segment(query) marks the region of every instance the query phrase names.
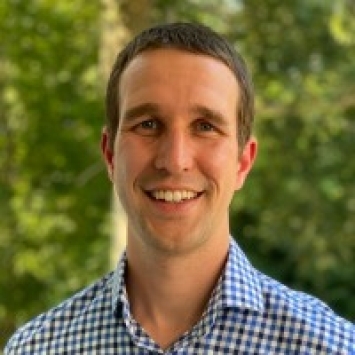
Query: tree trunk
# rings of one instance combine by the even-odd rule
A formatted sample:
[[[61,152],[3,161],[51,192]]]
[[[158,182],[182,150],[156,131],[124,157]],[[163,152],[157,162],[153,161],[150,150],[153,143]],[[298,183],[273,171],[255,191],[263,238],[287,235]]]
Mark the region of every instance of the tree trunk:
[[[127,40],[129,36],[129,30],[123,25],[122,15],[120,8],[116,0],[101,0],[102,4],[101,45],[100,43],[99,64],[99,69],[101,74],[103,91],[105,88],[105,84],[106,84],[117,53]],[[111,209],[112,213],[112,224],[111,247],[109,252],[110,266],[114,267],[120,255],[124,250],[126,243],[126,216],[122,208],[114,191],[112,192],[112,205]]]

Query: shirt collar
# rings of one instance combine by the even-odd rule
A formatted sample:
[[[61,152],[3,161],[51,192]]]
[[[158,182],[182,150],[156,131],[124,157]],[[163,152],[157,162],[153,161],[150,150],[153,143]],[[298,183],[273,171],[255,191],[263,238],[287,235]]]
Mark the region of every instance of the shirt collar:
[[[122,311],[122,307],[119,305],[124,305],[128,307],[128,299],[126,294],[125,281],[124,274],[125,276],[125,271],[127,263],[127,259],[126,252],[124,252],[121,257],[115,270],[113,275],[112,296],[112,308],[115,315],[118,311]]]
[[[224,272],[221,277],[211,298],[213,308],[233,308],[249,309],[257,311],[262,311],[264,306],[261,282],[257,270],[253,268],[249,261],[233,238],[231,236],[230,241],[228,257]],[[112,297],[112,305],[114,313],[121,311],[125,312],[129,311],[129,307],[124,280],[124,276],[127,263],[127,258],[126,253],[123,253],[113,276]]]
[[[243,309],[249,309],[257,311],[262,311],[264,307],[261,281],[257,270],[253,268],[246,256],[232,237],[230,239],[229,253],[225,269],[220,281],[220,289],[221,287],[219,302],[222,307],[235,307]]]

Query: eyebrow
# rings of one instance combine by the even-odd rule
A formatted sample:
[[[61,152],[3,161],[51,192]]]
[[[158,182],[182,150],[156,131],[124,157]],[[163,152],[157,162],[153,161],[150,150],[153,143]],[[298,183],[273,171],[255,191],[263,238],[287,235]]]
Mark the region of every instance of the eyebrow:
[[[223,114],[221,112],[214,110],[202,105],[195,105],[192,110],[192,112],[205,118],[221,126],[225,126],[227,123],[226,119],[225,119]]]
[[[149,114],[156,114],[160,111],[158,105],[153,103],[144,103],[137,106],[135,106],[129,109],[124,113],[123,118],[124,121],[131,121],[139,117]]]

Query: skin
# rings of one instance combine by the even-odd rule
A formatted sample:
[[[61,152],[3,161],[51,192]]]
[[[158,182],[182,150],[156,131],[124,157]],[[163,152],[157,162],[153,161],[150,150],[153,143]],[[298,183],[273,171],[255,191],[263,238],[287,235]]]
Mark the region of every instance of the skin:
[[[128,218],[127,243],[128,270],[126,284],[133,315],[146,331],[162,348],[166,348],[184,332],[189,329],[199,320],[226,261],[229,242],[229,206],[234,193],[242,187],[255,159],[257,143],[252,137],[241,150],[237,141],[237,108],[239,104],[239,86],[233,73],[225,64],[209,56],[198,55],[175,49],[161,49],[143,52],[133,59],[123,73],[120,82],[120,126],[114,145],[114,152],[110,150],[106,130],[102,138],[102,149],[110,178],[119,196]],[[175,193],[177,202],[161,200],[161,195],[169,200]],[[182,199],[186,194],[190,198]]]

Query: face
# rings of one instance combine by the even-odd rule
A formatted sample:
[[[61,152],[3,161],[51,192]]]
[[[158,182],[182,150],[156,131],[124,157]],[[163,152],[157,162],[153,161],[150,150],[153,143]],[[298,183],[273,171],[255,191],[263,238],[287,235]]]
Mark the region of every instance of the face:
[[[239,103],[239,88],[233,72],[223,63],[211,57],[173,49],[161,49],[143,52],[133,59],[123,73],[120,82],[120,125],[114,145],[114,152],[110,151],[107,134],[103,133],[102,146],[110,177],[117,191],[128,218],[127,251],[137,249],[147,249],[169,254],[187,253],[207,245],[212,245],[229,238],[229,223],[228,210],[234,191],[241,188],[255,158],[256,143],[252,138],[240,152],[237,140],[237,107]]]

